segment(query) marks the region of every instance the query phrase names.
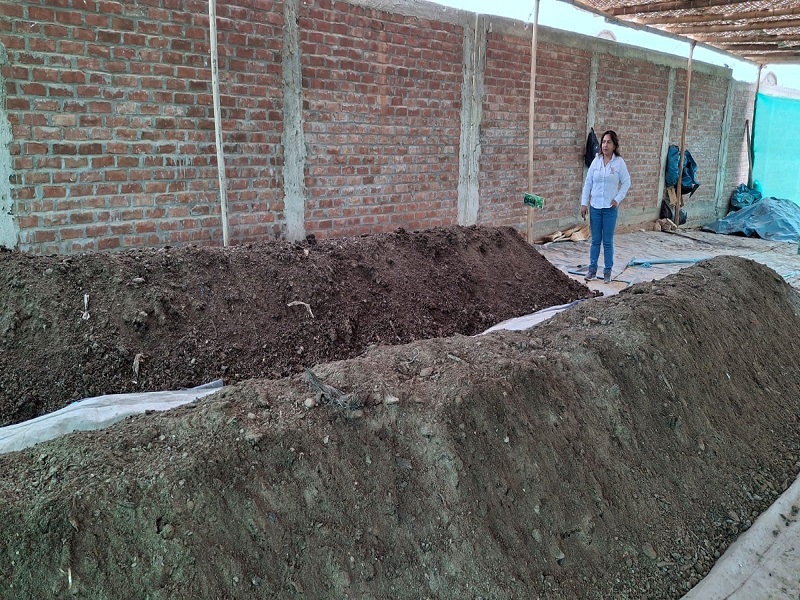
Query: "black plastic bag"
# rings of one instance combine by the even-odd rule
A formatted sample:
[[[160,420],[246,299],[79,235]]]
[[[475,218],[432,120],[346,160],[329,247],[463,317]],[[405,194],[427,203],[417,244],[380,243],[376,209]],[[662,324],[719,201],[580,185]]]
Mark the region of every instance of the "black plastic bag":
[[[732,193],[730,199],[731,210],[735,211],[752,205],[761,200],[762,196],[761,192],[749,188],[744,184],[740,184]]]
[[[690,196],[701,186],[697,181],[697,165],[687,148],[684,152],[684,159],[683,174],[681,182],[681,194],[689,194]],[[668,149],[668,154],[665,172],[665,183],[667,187],[676,187],[678,180],[679,159],[680,153],[679,148],[675,145],[670,145]]]
[[[682,225],[686,223],[687,218],[687,214],[686,210],[682,208],[679,212],[680,219],[680,223],[677,222],[674,217],[674,208],[667,201],[663,201],[661,207],[660,214],[659,218],[664,219],[662,218],[670,219],[674,223],[678,225]]]

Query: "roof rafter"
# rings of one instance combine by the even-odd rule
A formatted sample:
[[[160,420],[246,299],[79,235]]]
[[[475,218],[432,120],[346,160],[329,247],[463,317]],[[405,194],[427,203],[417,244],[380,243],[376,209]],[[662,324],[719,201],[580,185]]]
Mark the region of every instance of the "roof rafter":
[[[771,43],[778,44],[782,42],[795,42],[800,43],[800,36],[796,35],[782,34],[773,35],[753,34],[738,35],[732,38],[726,31],[721,33],[693,34],[692,38],[700,42],[710,43],[716,46],[724,44],[730,45],[734,44],[751,43]]]
[[[800,63],[800,55],[795,54],[793,55],[788,54],[786,55],[774,55],[744,54],[742,57],[752,62],[759,64],[795,64]]]
[[[609,15],[618,16],[677,10],[689,10],[731,5],[741,3],[751,2],[753,0],[674,0],[663,2],[647,2],[635,5],[619,6],[613,6],[606,10]]]
[[[728,49],[732,47],[735,51],[744,53],[749,52],[754,52],[758,51],[771,52],[800,51],[800,46],[796,47],[783,47],[779,45],[757,43],[741,44],[720,43],[719,46]]]
[[[731,20],[763,19],[789,16],[800,15],[800,6],[781,9],[755,10],[742,12],[712,13],[693,15],[659,15],[642,17],[638,16],[633,19],[637,22],[647,25],[690,23],[717,22]]]
[[[777,29],[800,28],[800,19],[788,19],[786,20],[758,21],[739,25],[704,25],[676,26],[663,27],[663,29],[679,35],[685,35],[697,33],[722,33],[744,31],[764,31],[770,29]]]
[[[800,2],[795,0],[560,0],[604,17],[607,22],[624,25],[691,43],[698,43],[714,50],[736,58],[766,64],[774,57],[784,62],[800,63],[800,53],[793,52],[796,44],[800,44]],[[757,44],[748,50],[746,44]]]

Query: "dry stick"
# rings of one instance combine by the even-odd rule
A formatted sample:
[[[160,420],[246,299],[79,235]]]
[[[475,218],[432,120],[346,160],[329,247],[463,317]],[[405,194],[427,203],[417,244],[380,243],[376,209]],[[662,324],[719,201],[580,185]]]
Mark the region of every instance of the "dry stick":
[[[360,404],[353,394],[346,394],[335,388],[321,382],[317,376],[309,369],[305,369],[304,378],[311,390],[315,392],[317,403],[322,403],[331,404],[342,409],[351,410],[360,408]]]
[[[216,0],[209,0],[210,51],[211,55],[211,67],[215,130],[215,136],[221,208],[221,216],[223,232],[223,247],[228,245],[227,191],[224,156],[222,142],[222,132],[218,70],[217,30],[216,23]]]
[[[530,85],[529,124],[528,155],[528,192],[533,194],[533,185],[534,173],[533,169],[534,135],[535,97],[537,36],[538,22],[539,0],[534,0],[531,48]],[[529,244],[533,242],[533,207],[527,205],[527,241]]]
[[[676,227],[680,227],[680,210],[682,203],[682,177],[683,173],[687,126],[690,97],[693,53],[696,43],[697,42],[691,41],[687,69],[687,76],[685,96],[683,122],[679,159],[678,180],[676,186],[676,191],[677,201],[674,214]]]
[[[312,310],[309,304],[301,301],[296,300],[287,304],[288,307],[297,306],[304,306],[308,312],[311,318],[313,319],[314,317]]]

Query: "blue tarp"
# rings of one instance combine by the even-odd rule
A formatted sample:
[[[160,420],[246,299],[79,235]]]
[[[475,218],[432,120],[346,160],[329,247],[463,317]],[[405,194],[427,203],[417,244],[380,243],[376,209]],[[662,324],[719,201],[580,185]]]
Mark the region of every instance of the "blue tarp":
[[[771,197],[766,197],[749,206],[728,214],[726,217],[703,226],[703,230],[724,234],[742,234],[748,237],[757,237],[768,240],[797,242],[800,238],[800,206],[789,200]]]
[[[684,152],[684,157],[683,174],[681,184],[681,193],[692,195],[700,185],[697,181],[697,172],[698,166],[687,148]],[[665,169],[665,185],[668,187],[676,187],[678,181],[678,177],[680,150],[678,146],[674,145],[670,145],[668,149],[667,163]]]

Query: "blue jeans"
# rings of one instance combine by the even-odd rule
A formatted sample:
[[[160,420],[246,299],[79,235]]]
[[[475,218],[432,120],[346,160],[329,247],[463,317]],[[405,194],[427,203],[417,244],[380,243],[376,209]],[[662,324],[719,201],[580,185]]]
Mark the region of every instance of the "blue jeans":
[[[600,252],[601,242],[604,250],[604,272],[611,272],[613,265],[613,238],[617,219],[618,211],[618,207],[599,209],[590,206],[590,222],[591,236],[590,263],[589,268],[597,271]]]

